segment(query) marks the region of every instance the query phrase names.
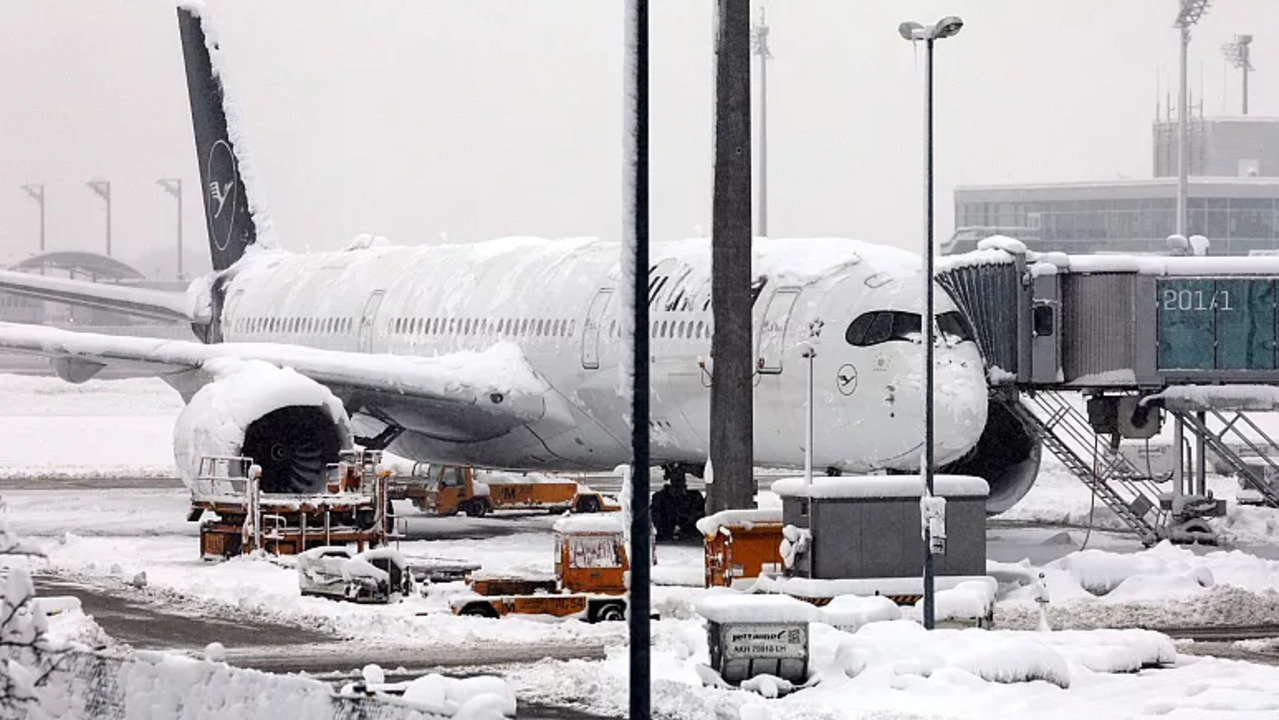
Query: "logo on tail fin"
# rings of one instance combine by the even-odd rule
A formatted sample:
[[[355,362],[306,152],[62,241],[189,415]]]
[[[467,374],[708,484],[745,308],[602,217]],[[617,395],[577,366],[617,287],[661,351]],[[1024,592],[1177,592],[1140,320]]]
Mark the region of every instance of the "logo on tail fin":
[[[235,158],[230,146],[225,140],[219,139],[213,145],[210,151],[207,167],[208,178],[207,189],[209,194],[211,211],[209,220],[212,240],[218,251],[227,251],[234,233],[236,217],[238,210],[238,172]]]

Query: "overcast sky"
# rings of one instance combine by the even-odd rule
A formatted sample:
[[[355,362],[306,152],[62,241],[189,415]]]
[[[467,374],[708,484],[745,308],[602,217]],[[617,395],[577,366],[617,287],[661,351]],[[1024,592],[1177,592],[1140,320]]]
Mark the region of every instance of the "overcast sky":
[[[510,234],[618,238],[621,226],[622,0],[373,0],[369,2],[212,0],[209,14],[218,27],[268,202],[285,246],[299,251],[338,248],[359,232],[381,234],[400,244],[478,240]],[[897,23],[960,14],[965,29],[937,46],[937,129],[938,237],[950,234],[953,185],[1143,177],[1151,172],[1150,126],[1157,98],[1176,87],[1176,0],[776,0],[766,3],[774,58],[769,67],[770,235],[841,235],[916,248],[922,223],[921,54],[897,36]],[[38,207],[18,186],[46,184],[48,248],[102,250],[105,244],[103,203],[83,185],[92,178],[112,181],[115,253],[150,275],[173,273],[176,206],[154,181],[175,176],[185,181],[185,239],[190,253],[204,259],[206,240],[173,3],[166,0],[0,0],[0,263],[15,261],[38,249]],[[713,0],[652,0],[652,226],[655,239],[681,239],[710,229],[713,126]],[[1254,33],[1251,113],[1279,116],[1279,3],[1269,0],[1216,0],[1193,36],[1190,84],[1209,116],[1239,112],[1239,74],[1226,71],[1219,47],[1236,33]]]

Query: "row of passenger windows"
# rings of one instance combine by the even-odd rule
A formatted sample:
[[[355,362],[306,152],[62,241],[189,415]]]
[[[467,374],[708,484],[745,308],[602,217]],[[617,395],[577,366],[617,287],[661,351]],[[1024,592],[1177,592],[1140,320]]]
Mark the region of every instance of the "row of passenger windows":
[[[846,332],[846,341],[853,346],[866,347],[890,341],[918,341],[922,333],[920,314],[900,311],[875,311],[862,314],[851,322]],[[951,343],[975,341],[975,334],[966,317],[957,310],[938,314],[935,319],[942,338]]]
[[[347,317],[337,318],[273,317],[261,317],[253,318],[248,317],[237,319],[234,324],[234,331],[241,333],[319,334],[335,334],[351,332],[354,326],[354,318]]]
[[[495,335],[519,337],[557,337],[570,336],[576,331],[576,321],[565,319],[524,319],[506,318],[494,320],[483,318],[419,318],[400,317],[392,319],[389,325],[391,334],[402,335]]]

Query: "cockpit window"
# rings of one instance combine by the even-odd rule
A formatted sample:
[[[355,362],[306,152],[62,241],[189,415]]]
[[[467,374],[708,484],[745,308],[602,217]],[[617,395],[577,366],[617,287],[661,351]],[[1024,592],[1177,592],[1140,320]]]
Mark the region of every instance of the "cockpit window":
[[[954,344],[967,341],[975,341],[975,333],[967,318],[961,311],[949,311],[937,315],[937,325],[944,339],[949,343]]]
[[[876,311],[861,315],[852,322],[846,332],[846,339],[851,345],[864,347],[894,340],[903,340],[908,341],[917,339],[921,332],[920,314],[895,311]]]
[[[921,333],[921,318],[920,314],[898,311],[874,311],[862,315],[853,320],[846,332],[846,340],[851,346],[866,347],[892,341],[919,341]],[[974,341],[975,335],[966,317],[958,311],[950,311],[937,315],[937,328],[945,342],[952,344],[967,341]]]

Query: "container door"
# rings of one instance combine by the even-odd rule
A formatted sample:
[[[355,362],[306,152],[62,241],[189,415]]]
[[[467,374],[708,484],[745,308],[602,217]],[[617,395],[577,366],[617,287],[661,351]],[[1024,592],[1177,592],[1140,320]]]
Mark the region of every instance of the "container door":
[[[359,334],[359,343],[358,352],[372,353],[375,321],[378,310],[385,295],[385,290],[378,290],[373,292],[366,304],[360,323]]]
[[[799,288],[785,287],[777,290],[770,299],[761,324],[757,361],[757,371],[762,374],[776,374],[782,371],[783,342],[791,311],[800,293]]]
[[[590,304],[584,326],[581,354],[582,367],[586,369],[599,369],[599,340],[605,311],[614,292],[610,287],[598,291]]]
[[[1055,384],[1060,381],[1061,373],[1060,346],[1061,330],[1061,304],[1057,275],[1045,275],[1034,278],[1034,297],[1032,306],[1031,329],[1031,380],[1037,384]]]

